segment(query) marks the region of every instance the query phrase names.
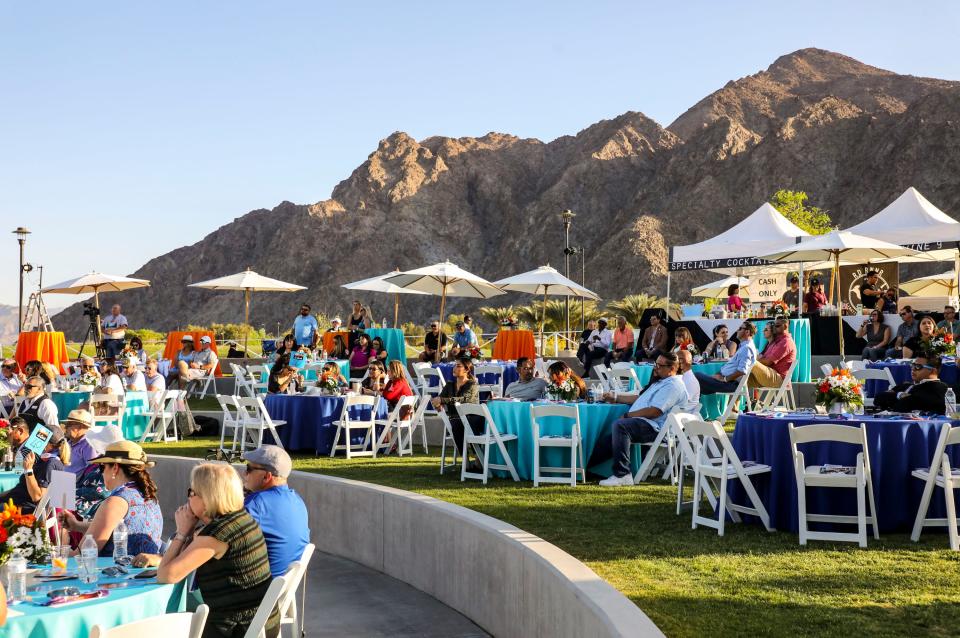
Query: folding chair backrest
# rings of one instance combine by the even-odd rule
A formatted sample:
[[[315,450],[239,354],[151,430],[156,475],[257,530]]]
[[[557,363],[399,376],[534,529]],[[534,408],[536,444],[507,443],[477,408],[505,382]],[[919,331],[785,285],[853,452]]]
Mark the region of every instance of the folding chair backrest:
[[[887,381],[891,389],[896,383],[889,369],[889,368],[884,367],[880,369],[870,368],[857,369],[852,371],[853,376],[859,380],[863,381],[870,380],[874,380]]]
[[[788,427],[792,444],[794,445],[820,441],[828,441],[846,443],[863,446],[866,450],[865,426],[862,422],[859,427],[836,424],[818,424],[795,427],[793,423],[789,423]]]
[[[532,420],[538,423],[543,419],[554,417],[561,418],[570,422],[572,428],[580,429],[580,419],[579,410],[576,405],[557,405],[545,404],[539,405],[535,404],[531,404],[530,408]]]
[[[286,577],[278,577],[273,579],[259,606],[257,611],[246,632],[243,638],[260,638],[265,635],[264,628],[269,618],[286,588],[288,581]]]
[[[609,369],[605,364],[599,363],[595,364],[591,367],[591,371],[595,372],[602,385],[606,388],[609,388]]]
[[[472,404],[460,403],[455,406],[458,413],[462,421],[466,424],[469,416],[476,416],[482,418],[484,423],[484,433],[488,433],[492,429],[496,429],[495,423],[486,404]]]
[[[616,389],[621,392],[634,392],[639,393],[641,389],[641,383],[632,366],[628,368],[611,368],[608,378],[611,385],[616,385]]]
[[[616,362],[611,364],[610,370],[618,370],[633,369],[634,364],[629,362]]]
[[[867,362],[860,360],[853,360],[845,362],[847,367],[851,372],[867,369]]]
[[[409,386],[414,393],[418,395],[421,394],[421,390],[419,380],[415,379],[411,374],[407,366],[403,364],[402,368],[404,376]]]
[[[188,612],[170,613],[146,618],[110,628],[94,625],[91,630],[90,638],[171,638],[175,637],[186,638],[201,638],[210,607],[201,603],[194,612]]]
[[[830,364],[826,363],[820,366],[820,368],[824,376],[829,376],[832,372],[834,367]]]
[[[233,421],[237,420],[240,416],[240,408],[238,403],[239,398],[231,395],[221,395],[217,394],[216,398],[226,418]]]

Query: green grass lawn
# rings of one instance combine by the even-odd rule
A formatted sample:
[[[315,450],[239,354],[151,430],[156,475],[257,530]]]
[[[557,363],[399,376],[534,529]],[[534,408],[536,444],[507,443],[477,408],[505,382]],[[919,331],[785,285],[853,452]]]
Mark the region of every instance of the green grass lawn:
[[[784,532],[767,533],[760,526],[729,524],[722,539],[710,528],[690,529],[690,515],[675,516],[675,489],[663,482],[622,489],[603,489],[594,483],[574,488],[558,486],[533,488],[531,483],[496,480],[486,487],[476,482],[461,483],[457,475],[439,475],[437,453],[429,456],[348,460],[295,456],[296,469],[365,481],[418,492],[491,515],[540,536],[577,557],[632,600],[669,636],[738,635],[804,636],[955,636],[960,634],[960,554],[949,551],[945,533],[931,531],[916,545],[905,535],[886,535],[863,551],[854,545],[816,542],[802,549],[795,534]],[[217,441],[200,439],[174,444],[147,445],[151,452],[201,457]]]

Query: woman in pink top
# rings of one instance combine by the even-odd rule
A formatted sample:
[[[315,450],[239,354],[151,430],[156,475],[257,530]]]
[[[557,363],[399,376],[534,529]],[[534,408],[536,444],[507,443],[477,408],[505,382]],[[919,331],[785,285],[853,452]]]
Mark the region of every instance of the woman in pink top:
[[[739,284],[731,284],[728,288],[727,310],[731,312],[738,312],[744,310],[744,305],[739,293]]]
[[[351,377],[362,377],[365,373],[371,360],[376,359],[376,354],[372,348],[370,339],[368,335],[361,332],[357,338],[357,343],[352,350],[349,361]]]

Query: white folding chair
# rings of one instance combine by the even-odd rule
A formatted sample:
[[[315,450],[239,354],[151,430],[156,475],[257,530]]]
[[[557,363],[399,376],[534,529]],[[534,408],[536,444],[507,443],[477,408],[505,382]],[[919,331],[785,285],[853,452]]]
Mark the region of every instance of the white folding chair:
[[[474,374],[478,380],[483,376],[490,375],[494,375],[495,379],[493,383],[477,383],[478,391],[482,393],[490,393],[490,398],[502,398],[504,390],[503,378],[504,372],[504,367],[500,365],[486,364],[474,366]]]
[[[872,368],[866,368],[851,371],[854,376],[863,383],[869,380],[874,380],[883,381],[888,383],[888,389],[894,388],[896,383],[889,368],[885,367],[880,369]],[[874,398],[868,397],[864,392],[863,401],[865,407],[869,407],[874,405]]]
[[[270,372],[270,368],[263,364],[252,364],[247,366],[247,369],[253,390],[257,396],[264,396],[267,394],[268,382]]]
[[[153,406],[151,416],[140,440],[142,442],[149,440],[153,442],[161,441],[166,442],[174,442],[178,440],[178,433],[176,425],[176,416],[181,402],[186,402],[186,392],[182,390],[166,389],[162,394],[160,398]]]
[[[568,483],[576,487],[578,476],[586,483],[584,456],[580,428],[579,408],[575,405],[530,405],[533,434],[533,480],[535,488],[541,483]],[[542,466],[540,458],[541,448],[568,448],[570,453],[570,464],[566,467]],[[558,418],[568,421],[570,429],[569,435],[541,435],[542,426],[541,419]],[[563,473],[569,476],[543,476],[544,471],[551,474]]]
[[[314,543],[308,543],[305,547],[300,558],[289,566],[284,576],[288,582],[278,604],[280,615],[281,634],[285,625],[291,625],[291,638],[305,635],[303,630],[304,618],[300,613],[299,609],[305,609],[306,585],[305,575],[311,559],[315,551]],[[301,589],[301,604],[297,604],[297,589]]]
[[[242,396],[255,397],[256,394],[252,387],[252,378],[249,374],[246,369],[239,365],[234,363],[230,363],[230,367],[235,381],[235,385],[233,394],[236,396]]]
[[[441,394],[445,381],[438,368],[433,368],[431,364],[424,362],[413,363],[414,374],[416,375],[421,396],[427,400],[426,414],[433,416],[437,415],[437,411],[433,409],[429,402],[430,399]],[[436,379],[436,385],[431,385],[430,380]]]
[[[407,382],[410,387],[418,396],[422,394],[422,389],[420,386],[419,380],[414,378],[411,374],[407,366],[403,365],[402,367],[403,373]]]
[[[376,406],[379,397],[363,395],[349,395],[344,400],[343,408],[339,419],[333,422],[337,429],[334,437],[329,456],[333,457],[338,450],[344,450],[347,458],[370,456],[375,456],[375,451],[366,449],[369,444],[375,441],[375,428]],[[364,441],[358,445],[353,444],[351,435],[355,431],[364,432]],[[355,418],[351,413],[351,409],[365,407],[369,408],[369,412]],[[344,444],[337,444],[343,434]]]
[[[800,359],[795,359],[786,372],[780,385],[775,387],[756,387],[758,401],[755,402],[754,409],[758,405],[765,409],[772,409],[778,407],[782,407],[788,410],[796,410],[796,405],[792,382],[792,377]]]
[[[170,613],[146,618],[110,628],[97,624],[92,627],[89,638],[199,638],[202,634],[209,611],[209,607],[205,604],[200,604],[194,612],[186,612]]]
[[[867,369],[868,365],[868,362],[863,360],[851,360],[842,362],[841,361],[841,365],[843,365],[852,372],[859,370]]]
[[[237,397],[237,402],[242,418],[242,424],[240,440],[240,449],[241,455],[247,448],[256,449],[262,446],[263,436],[264,431],[269,431],[274,439],[274,444],[282,448],[282,443],[275,427],[286,425],[285,421],[272,419],[265,407],[262,398]]]
[[[676,452],[675,468],[677,479],[677,498],[676,513],[679,517],[685,505],[693,505],[694,500],[683,501],[683,492],[685,477],[687,471],[695,474],[697,455],[692,446],[684,428],[687,422],[702,420],[699,410],[689,413],[674,413],[669,416],[666,422],[666,426],[672,429],[671,435],[675,438]],[[702,478],[711,485],[706,485],[703,491],[714,511],[717,511],[717,498],[714,492],[716,488],[709,477]],[[716,457],[721,455],[713,439],[707,439],[706,443],[710,448],[710,453]]]
[[[954,490],[960,489],[960,470],[952,468],[946,448],[951,445],[960,444],[960,427],[953,427],[949,424],[943,424],[936,449],[928,468],[915,469],[911,472],[912,476],[926,482],[911,536],[911,541],[918,542],[924,526],[946,526],[948,530],[950,548],[955,551],[960,550],[960,537],[958,533]],[[947,518],[928,518],[927,515],[935,486],[943,488]]]
[[[220,405],[222,412],[222,423],[219,450],[229,457],[236,453],[237,447],[244,427],[245,413],[239,406],[239,398],[231,395],[216,395],[216,399]],[[232,444],[228,448],[224,445],[229,432]]]
[[[727,404],[721,416],[720,423],[725,424],[731,417],[735,409],[737,409],[741,401],[745,402],[747,411],[751,409],[752,403],[749,393],[748,384],[750,376],[750,369],[740,378],[736,389],[732,392],[718,392],[713,394],[718,395],[727,396]]]
[[[436,413],[437,413],[443,425],[443,433],[440,464],[440,471],[441,475],[444,473],[445,469],[459,465],[457,460],[459,451],[457,443],[448,417],[445,408],[441,407]],[[452,460],[451,464],[446,462],[447,458],[446,453],[448,443],[451,448]]]
[[[126,396],[113,394],[93,394],[90,398],[90,411],[92,415],[92,428],[98,430],[104,426],[109,425],[115,425],[121,428],[125,409],[125,404]],[[95,405],[99,403],[104,403],[108,404],[111,402],[116,402],[118,406],[109,406],[110,411],[116,408],[116,414],[102,415],[97,415]]]
[[[50,502],[49,493],[45,492],[40,499],[35,507],[34,514],[36,519],[42,523],[47,534],[47,538],[50,539],[58,544],[62,543],[57,515],[55,505]]]
[[[535,376],[540,378],[549,379],[549,367],[557,360],[546,360],[538,358],[534,361],[535,369]]]
[[[519,480],[512,458],[508,452],[505,443],[509,441],[517,441],[519,436],[512,434],[501,434],[486,404],[457,404],[456,408],[464,427],[464,448],[462,452],[461,481],[465,481],[467,478],[480,479],[485,486],[492,470],[499,470],[508,471],[515,482]],[[467,450],[472,446],[481,464],[481,473],[467,471],[468,457]],[[505,462],[501,464],[490,463],[490,445],[496,445]],[[475,433],[468,419],[471,415],[483,419],[483,429],[480,434]]]
[[[621,393],[638,394],[643,389],[635,370],[631,367],[627,368],[612,367],[608,373],[608,383],[610,384],[611,390]]]
[[[824,540],[858,542],[861,547],[867,547],[867,524],[872,525],[875,539],[879,539],[876,517],[877,513],[874,496],[865,424],[861,423],[858,427],[836,424],[820,424],[796,427],[790,422],[788,426],[794,462],[798,497],[799,545],[806,545],[808,540]],[[806,503],[806,489],[807,487],[852,488],[857,491],[857,515],[808,514]],[[798,451],[798,445],[812,442],[834,442],[850,444],[861,448],[856,459],[856,465],[851,467],[822,465],[806,466],[803,452]],[[809,531],[809,522],[845,523],[858,525],[857,533]],[[866,515],[867,498],[869,502],[871,515]]]
[[[634,476],[634,484],[638,484],[648,479],[658,463],[663,462],[665,466],[663,477],[665,479],[673,476],[676,465],[676,439],[674,431],[669,423],[677,414],[699,420],[699,410],[693,411],[693,406],[683,406],[669,414],[665,422],[654,441],[647,443],[636,442],[631,445],[640,446],[641,450],[648,448],[647,452],[642,455],[641,465]],[[691,413],[686,415],[688,408]]]
[[[244,638],[266,638],[265,626],[285,591],[288,585],[288,580],[286,576],[278,577],[273,579],[263,598],[253,619],[244,635]]]
[[[609,376],[610,368],[600,362],[591,366],[591,371],[596,373],[598,379],[603,387],[604,391],[612,391],[613,389],[610,385]]]
[[[215,369],[199,377],[189,381],[186,388],[189,396],[195,396],[199,398],[204,398],[209,394],[216,395],[215,374]]]
[[[412,419],[410,436],[411,440],[411,451],[412,449],[412,440],[419,429],[422,449],[425,454],[429,452],[428,442],[425,419],[426,410],[430,407],[429,402],[429,397],[423,396],[418,398],[418,403]]]
[[[723,536],[727,512],[734,522],[740,522],[739,513],[758,516],[768,531],[772,531],[769,515],[754,487],[750,477],[771,471],[770,466],[747,461],[742,463],[726,433],[717,421],[688,420],[684,423],[683,429],[696,455],[693,501],[692,528],[696,529],[699,524],[717,529],[719,536]],[[700,505],[705,491],[711,491],[718,480],[718,492],[715,496],[718,503],[716,510],[718,516],[716,520],[700,515]],[[734,504],[727,490],[730,479],[738,479],[747,494],[750,505]],[[703,479],[713,479],[713,483]]]
[[[396,436],[395,442],[398,456],[402,456],[406,453],[413,455],[413,447],[412,436],[414,419],[418,400],[418,396],[405,396],[400,398],[393,410],[389,413],[387,419],[375,419],[375,424],[384,427],[373,448],[373,454],[375,458],[381,449],[387,449],[387,454],[393,443],[387,444],[386,440],[392,431]],[[407,405],[412,411],[410,418],[400,420],[400,412]],[[406,432],[406,437],[404,440],[404,432]]]
[[[830,376],[834,368],[831,364],[825,363],[820,366],[820,370],[825,377]]]

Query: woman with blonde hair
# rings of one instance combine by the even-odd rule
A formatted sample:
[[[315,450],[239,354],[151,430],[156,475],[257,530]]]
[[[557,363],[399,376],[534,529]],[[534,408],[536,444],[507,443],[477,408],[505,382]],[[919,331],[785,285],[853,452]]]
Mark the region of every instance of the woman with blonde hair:
[[[244,509],[243,486],[240,477],[229,464],[208,462],[197,465],[191,470],[191,485],[187,493],[187,502],[175,512],[176,532],[158,567],[158,583],[177,583],[195,571],[195,578],[204,602],[211,608],[202,638],[236,638],[244,635],[270,585],[271,575],[267,550],[261,527]],[[275,608],[265,625],[265,634],[270,638],[279,636],[279,614]]]

